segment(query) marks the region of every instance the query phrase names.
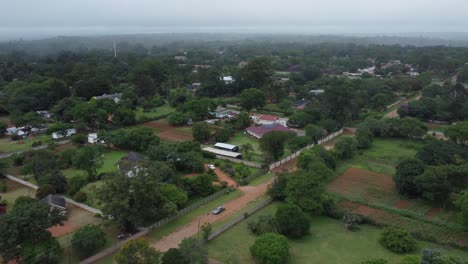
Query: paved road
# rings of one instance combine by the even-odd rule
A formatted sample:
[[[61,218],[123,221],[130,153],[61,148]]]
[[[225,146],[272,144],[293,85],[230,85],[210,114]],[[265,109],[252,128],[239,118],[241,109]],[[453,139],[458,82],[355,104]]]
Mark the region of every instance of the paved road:
[[[13,155],[18,154],[19,154],[33,150],[39,150],[44,149],[48,147],[47,145],[43,145],[35,147],[29,149],[12,152],[4,153],[0,153],[0,159],[7,158]],[[66,144],[70,142],[69,140],[62,140],[64,141],[60,141],[56,142],[57,145],[61,145]]]

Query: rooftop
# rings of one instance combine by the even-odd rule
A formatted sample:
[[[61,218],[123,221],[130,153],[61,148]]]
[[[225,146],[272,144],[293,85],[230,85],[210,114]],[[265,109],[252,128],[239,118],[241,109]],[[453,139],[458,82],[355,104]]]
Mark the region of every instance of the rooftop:
[[[270,125],[254,126],[252,126],[247,128],[247,130],[255,134],[259,135],[263,135],[270,132],[275,131],[282,131],[287,132],[290,130],[286,127],[278,124],[274,124]]]

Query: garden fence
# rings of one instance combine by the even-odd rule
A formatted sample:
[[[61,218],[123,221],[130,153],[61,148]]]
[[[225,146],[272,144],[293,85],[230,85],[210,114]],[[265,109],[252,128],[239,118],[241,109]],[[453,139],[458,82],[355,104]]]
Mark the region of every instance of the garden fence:
[[[295,152],[289,156],[279,161],[273,163],[269,165],[269,170],[272,170],[293,159],[297,157],[305,150],[312,148],[316,144],[311,144]],[[317,143],[317,145],[320,145],[325,143],[329,141],[342,134],[344,130],[342,128],[338,131],[328,135],[324,138],[320,139]]]
[[[228,157],[219,155],[216,155],[216,158],[219,159],[228,160],[235,163],[241,163],[247,166],[258,168],[261,168],[263,164],[250,161],[238,159]]]
[[[230,228],[240,222],[247,218],[250,214],[251,215],[264,207],[272,202],[272,198],[268,198],[247,211],[245,214],[240,215],[237,217],[228,222],[228,223],[224,224],[215,230],[211,232],[210,237],[209,235],[208,240],[210,240],[214,238]]]

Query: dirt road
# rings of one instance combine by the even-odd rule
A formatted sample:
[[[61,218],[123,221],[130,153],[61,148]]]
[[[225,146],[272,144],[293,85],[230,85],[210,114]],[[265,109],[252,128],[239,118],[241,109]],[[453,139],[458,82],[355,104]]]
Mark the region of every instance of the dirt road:
[[[242,196],[223,205],[227,209],[222,213],[218,215],[214,215],[210,212],[207,213],[193,220],[193,221],[153,244],[155,248],[162,252],[164,252],[171,248],[176,248],[184,238],[197,234],[199,224],[201,225],[206,222],[213,224],[232,215],[240,210],[266,193],[272,180],[256,186],[244,186],[237,188],[244,193]]]
[[[386,117],[391,118],[397,118],[399,117],[398,110],[399,107],[396,108],[390,112],[386,114]],[[407,103],[412,101],[419,100],[421,97],[421,95],[418,96],[410,100],[406,100],[401,103],[400,105],[404,103]]]

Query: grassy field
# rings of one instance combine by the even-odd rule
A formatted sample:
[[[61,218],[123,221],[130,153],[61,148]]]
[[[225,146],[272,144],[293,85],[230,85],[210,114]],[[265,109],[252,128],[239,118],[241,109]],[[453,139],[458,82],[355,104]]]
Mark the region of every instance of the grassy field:
[[[136,111],[136,116],[137,120],[141,118],[153,118],[168,114],[174,112],[176,109],[167,104],[156,108],[149,111],[143,111],[143,109],[142,108],[138,108]]]
[[[422,145],[422,141],[398,139],[386,139],[376,138],[371,148],[362,152],[362,153],[349,160],[339,161],[337,165],[336,175],[340,175],[350,167],[355,167],[389,175],[394,175],[395,171],[395,168],[399,161],[406,158],[414,157],[417,151]]]
[[[36,190],[32,189],[24,186],[18,183],[5,179],[1,179],[3,180],[0,180],[1,183],[5,182],[7,185],[7,192],[3,193],[0,192],[1,199],[7,201],[9,205],[13,205],[16,199],[21,196],[26,196],[35,197]],[[11,206],[7,207],[11,209]]]
[[[290,251],[291,257],[288,263],[292,264],[297,263],[321,263],[340,264],[342,263],[357,264],[370,258],[375,258],[379,257],[387,259],[391,263],[397,263],[402,259],[404,255],[395,254],[382,247],[378,242],[381,230],[368,226],[362,226],[361,230],[356,232],[347,231],[341,222],[336,220],[324,217],[312,217],[310,231],[310,235],[298,240],[290,240]],[[244,221],[225,232],[208,243],[209,257],[221,261],[236,260],[240,263],[254,263],[250,255],[249,248],[254,242],[256,237],[247,229],[247,221]],[[435,244],[424,242],[418,242],[418,250],[413,253],[419,255],[423,248],[438,248],[444,253],[462,257],[468,259],[468,252],[447,248],[442,248]],[[279,203],[273,203],[254,215],[270,213],[274,213]]]
[[[10,140],[10,137],[4,137],[0,138],[0,153],[5,153],[17,151],[27,150],[32,148],[32,144],[33,142],[42,141],[44,145],[45,144],[47,139],[50,137],[46,135],[39,135],[39,136],[28,138],[23,140],[13,141]]]
[[[250,143],[252,146],[254,151],[248,159],[244,156],[244,159],[255,162],[262,162],[264,158],[263,153],[260,149],[259,141],[253,138],[242,132],[243,133],[238,133],[227,142],[227,143],[239,146],[239,147],[245,144]]]

